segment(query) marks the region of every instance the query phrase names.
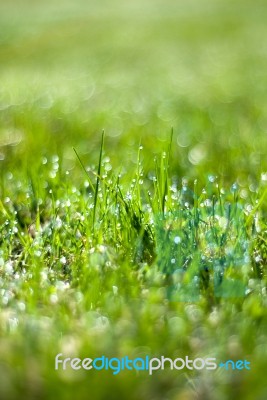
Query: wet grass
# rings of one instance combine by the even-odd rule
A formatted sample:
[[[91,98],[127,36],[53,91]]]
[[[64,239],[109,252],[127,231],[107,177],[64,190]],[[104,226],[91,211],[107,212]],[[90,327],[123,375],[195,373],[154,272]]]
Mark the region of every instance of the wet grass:
[[[111,4],[72,4],[65,0],[57,4],[7,3],[2,6],[0,42],[1,61],[0,120],[0,390],[2,399],[69,399],[73,398],[112,399],[265,399],[266,339],[267,182],[266,147],[266,47],[262,39],[266,33],[266,6],[261,0],[252,5],[249,1],[181,2],[159,1],[149,4],[115,1]],[[246,359],[251,362],[251,371],[189,371],[157,371],[151,377],[145,372],[124,371],[115,377],[111,371],[54,371],[54,357],[59,353],[74,357],[125,356],[216,357],[218,361]]]

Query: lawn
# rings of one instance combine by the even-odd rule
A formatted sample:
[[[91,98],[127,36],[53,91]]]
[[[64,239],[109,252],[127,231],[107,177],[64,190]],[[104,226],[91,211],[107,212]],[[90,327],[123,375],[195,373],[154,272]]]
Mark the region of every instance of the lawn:
[[[0,398],[4,400],[31,399],[190,400],[265,400],[267,396],[266,372],[267,364],[267,223],[267,91],[267,9],[265,1],[235,0],[159,0],[143,2],[139,0],[60,1],[3,0],[0,6],[0,381]],[[112,363],[102,369],[71,368],[70,362],[55,364],[58,353],[64,358],[114,358]],[[177,361],[175,368],[170,360],[150,371],[139,363],[146,358],[151,359],[165,357]],[[138,368],[121,367],[124,358],[139,359]],[[216,368],[199,367],[199,363],[210,358],[216,359]],[[180,368],[188,357],[192,362]]]

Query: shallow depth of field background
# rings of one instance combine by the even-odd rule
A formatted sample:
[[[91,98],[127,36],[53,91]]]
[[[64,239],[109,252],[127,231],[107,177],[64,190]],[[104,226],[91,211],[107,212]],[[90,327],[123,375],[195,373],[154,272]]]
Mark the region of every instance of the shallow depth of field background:
[[[23,185],[36,186],[46,162],[59,163],[62,171],[70,171],[70,176],[58,182],[66,193],[73,187],[84,187],[84,173],[73,150],[74,146],[86,166],[97,165],[102,131],[105,130],[105,153],[115,173],[122,172],[125,185],[134,176],[138,149],[141,142],[145,178],[153,173],[155,166],[154,158],[167,149],[172,129],[173,137],[170,171],[180,185],[184,178],[192,185],[196,178],[201,188],[211,175],[227,188],[238,185],[242,202],[256,201],[258,186],[267,180],[266,142],[267,126],[267,7],[265,1],[257,0],[145,0],[58,1],[2,0],[0,6],[0,197],[4,204],[7,197],[18,206],[23,200]],[[58,308],[47,300],[55,292],[47,286],[43,294],[27,294],[26,282],[13,291],[17,304],[0,300],[0,365],[3,399],[30,398],[91,398],[191,400],[193,392],[198,389],[198,399],[231,399],[241,395],[243,399],[266,400],[267,390],[263,370],[266,366],[266,339],[263,328],[266,324],[266,314],[258,303],[246,303],[244,314],[240,304],[227,304],[214,315],[202,305],[170,305],[170,330],[154,329],[167,307],[156,282],[148,300],[140,301],[135,277],[126,264],[127,283],[121,277],[121,285],[126,287],[120,305],[120,314],[112,296],[106,298],[100,308],[93,309],[90,301],[79,303],[86,288],[72,287]],[[152,377],[127,373],[115,377],[107,372],[96,374],[58,374],[54,371],[53,356],[62,349],[84,355],[106,353],[119,355],[155,353],[182,354],[229,354],[244,358],[253,356],[255,372],[214,376],[207,371],[200,377],[191,377],[184,373],[166,371]],[[109,315],[111,333],[96,324],[99,315]],[[0,261],[0,283],[4,289],[3,266]],[[27,314],[21,329],[16,321],[24,318],[24,302]],[[0,207],[2,225],[7,217]],[[32,223],[27,214],[25,226]],[[0,258],[4,259],[5,243]],[[11,288],[12,293],[13,278],[9,277]],[[53,167],[49,176],[53,180]],[[0,294],[4,298],[6,288]],[[263,243],[266,249],[266,234]]]
[[[264,141],[266,133],[266,72],[267,54],[265,17],[267,12],[264,1],[208,1],[114,1],[84,1],[35,2],[27,1],[2,2],[0,15],[1,75],[0,107],[1,111],[1,157],[6,159],[3,164],[31,161],[47,150],[63,154],[66,164],[74,158],[71,146],[75,146],[90,159],[99,143],[99,133],[104,128],[108,137],[107,145],[115,163],[128,162],[135,157],[136,146],[141,139],[150,156],[158,152],[160,143],[168,137],[173,126],[175,134],[175,166],[180,173],[194,177],[216,172],[229,180],[258,178],[257,173],[266,166],[264,151]],[[22,142],[15,149],[3,148],[3,143]]]

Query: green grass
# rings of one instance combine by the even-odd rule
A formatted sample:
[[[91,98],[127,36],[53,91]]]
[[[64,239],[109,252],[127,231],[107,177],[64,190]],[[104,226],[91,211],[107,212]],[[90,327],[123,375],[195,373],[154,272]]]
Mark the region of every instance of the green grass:
[[[1,84],[0,99],[0,397],[4,399],[106,399],[191,400],[266,399],[267,334],[266,291],[267,234],[266,87],[267,48],[264,42],[267,32],[265,2],[214,0],[134,2],[117,0],[111,2],[38,2],[18,1],[1,3],[0,22]],[[125,371],[113,376],[112,371],[55,371],[54,358],[60,352],[73,357],[135,357],[147,355],[154,357],[216,357],[218,361],[246,359],[251,362],[251,371],[189,371],[156,371],[151,377],[145,372]]]

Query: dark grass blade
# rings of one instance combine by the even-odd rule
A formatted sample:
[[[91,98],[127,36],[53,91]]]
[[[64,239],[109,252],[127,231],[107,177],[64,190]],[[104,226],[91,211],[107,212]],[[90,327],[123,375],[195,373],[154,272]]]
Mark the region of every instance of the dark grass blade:
[[[99,185],[101,173],[101,167],[103,151],[104,143],[104,136],[105,134],[103,129],[102,133],[101,144],[100,150],[98,167],[97,176],[95,193],[94,200],[93,219],[93,231],[94,233],[95,222],[96,210],[98,197]]]

